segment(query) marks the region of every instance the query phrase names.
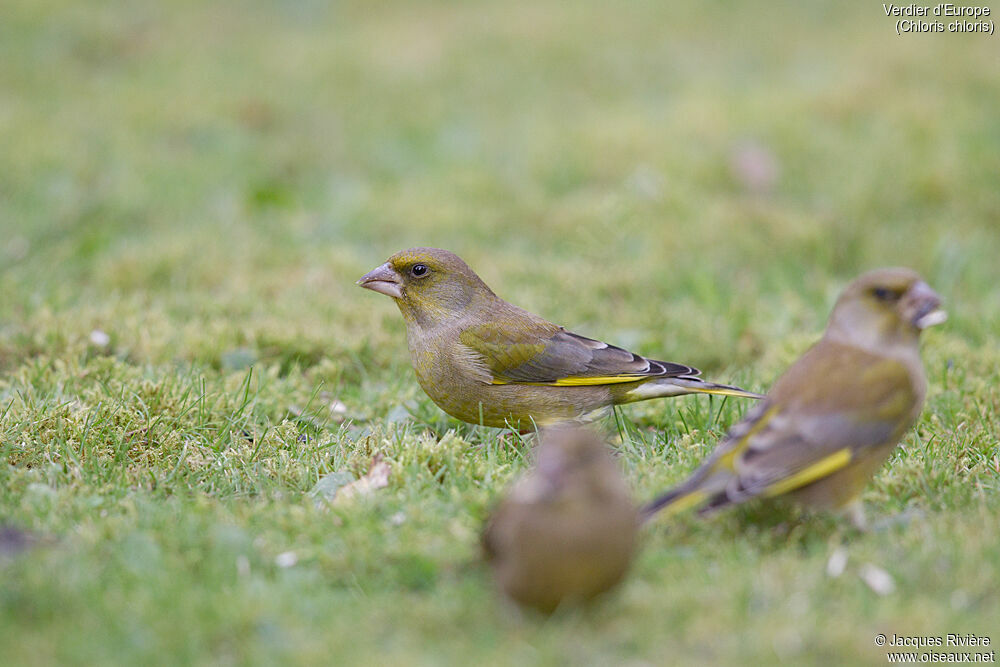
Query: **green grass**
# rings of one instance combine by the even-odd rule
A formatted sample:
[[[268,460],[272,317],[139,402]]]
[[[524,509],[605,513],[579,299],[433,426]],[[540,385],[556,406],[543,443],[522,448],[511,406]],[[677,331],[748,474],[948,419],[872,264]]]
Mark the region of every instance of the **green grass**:
[[[18,557],[0,555],[0,642],[6,664],[325,663],[389,662],[399,664],[885,662],[874,634],[999,633],[1000,325],[1000,72],[996,39],[980,35],[896,35],[881,7],[832,3],[548,3],[131,3],[5,2],[0,39],[0,461],[0,521],[37,532],[41,544]],[[865,493],[870,517],[883,528],[861,535],[840,518],[750,507],[700,520],[688,516],[645,532],[634,572],[619,593],[590,610],[521,618],[497,601],[477,556],[477,534],[493,500],[529,460],[507,433],[462,425],[444,416],[419,390],[409,367],[401,319],[389,299],[356,288],[353,280],[397,250],[421,243],[461,253],[503,297],[584,334],[701,367],[709,378],[764,389],[817,337],[839,289],[864,268],[898,264],[916,267],[944,297],[952,318],[924,338],[930,393],[919,423]],[[690,472],[748,405],[691,397],[629,406],[606,424],[637,497],[648,498]],[[391,465],[389,485],[369,498],[334,507],[318,504],[309,491],[329,472],[363,473],[376,453]],[[772,189],[750,193],[730,169],[735,150],[751,141],[775,157],[781,169]],[[866,562],[888,571],[896,591],[879,597],[858,576]],[[843,576],[827,576],[826,560],[842,544],[849,555]],[[275,558],[291,550],[297,563],[281,568]]]

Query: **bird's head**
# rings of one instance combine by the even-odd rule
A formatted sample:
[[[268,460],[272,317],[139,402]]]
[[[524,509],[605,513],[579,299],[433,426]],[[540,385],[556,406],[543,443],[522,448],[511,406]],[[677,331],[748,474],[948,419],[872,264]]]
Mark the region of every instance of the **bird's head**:
[[[828,334],[846,342],[865,347],[878,348],[901,344],[915,344],[922,329],[942,322],[947,318],[939,297],[915,271],[905,268],[886,268],[865,273],[848,286],[837,301],[830,318]]]
[[[546,429],[541,432],[536,461],[537,471],[549,494],[566,498],[579,494],[600,494],[605,485],[617,479],[620,475],[606,445],[597,434],[590,430],[578,427],[564,426]]]
[[[365,288],[388,295],[394,299],[408,322],[415,320],[425,323],[434,323],[462,313],[471,306],[495,295],[462,259],[449,251],[433,248],[419,247],[398,252],[381,265],[358,280],[357,284]]]

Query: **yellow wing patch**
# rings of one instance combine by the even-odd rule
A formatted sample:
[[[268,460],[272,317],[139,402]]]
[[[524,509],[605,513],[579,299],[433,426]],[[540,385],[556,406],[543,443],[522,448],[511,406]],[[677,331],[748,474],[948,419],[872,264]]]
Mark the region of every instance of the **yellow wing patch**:
[[[666,516],[671,516],[682,512],[688,509],[696,506],[703,502],[707,497],[704,491],[695,490],[678,498],[671,502],[664,510],[663,514]]]
[[[766,497],[777,496],[802,487],[825,477],[845,467],[851,462],[852,453],[850,448],[844,448],[814,463],[802,470],[765,488],[760,495]]]
[[[540,386],[589,386],[619,383],[637,382],[648,378],[650,376],[635,376],[623,375],[621,376],[573,376],[559,379],[549,382],[518,382],[517,384]],[[494,378],[492,384],[496,385],[509,384],[507,381]]]

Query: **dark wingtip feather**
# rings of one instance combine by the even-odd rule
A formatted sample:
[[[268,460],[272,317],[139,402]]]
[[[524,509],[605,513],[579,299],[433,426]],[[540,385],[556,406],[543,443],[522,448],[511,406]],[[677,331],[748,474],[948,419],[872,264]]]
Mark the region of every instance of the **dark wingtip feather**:
[[[682,377],[694,379],[702,373],[699,369],[679,363],[647,359],[646,360],[650,365],[650,375],[669,377]]]

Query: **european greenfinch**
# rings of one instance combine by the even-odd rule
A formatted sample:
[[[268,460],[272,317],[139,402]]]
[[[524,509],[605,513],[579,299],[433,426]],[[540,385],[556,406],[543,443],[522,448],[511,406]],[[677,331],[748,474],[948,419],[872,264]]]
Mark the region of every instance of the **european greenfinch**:
[[[945,320],[938,295],[913,271],[899,267],[868,272],[849,285],[837,300],[823,338],[793,364],[758,405],[727,434],[710,458],[684,483],[644,507],[644,519],[665,508],[672,513],[697,505],[706,511],[756,498],[789,494],[796,500],[813,507],[848,510],[855,525],[864,526],[864,513],[858,495],[917,418],[926,393],[926,381],[919,353],[920,330]]]
[[[499,298],[457,255],[435,248],[412,248],[398,253],[359,280],[358,285],[392,297],[402,313],[407,329],[409,351],[419,384],[432,400],[447,413],[466,422],[490,426],[529,429],[564,422],[586,422],[602,416],[615,405],[659,397],[701,393],[757,398],[761,396],[732,386],[709,383],[698,378],[699,370],[686,365],[648,359],[620,348],[570,332]]]
[[[548,613],[561,605],[587,601],[618,584],[628,569],[636,548],[638,513],[624,480],[606,446],[594,433],[577,428],[558,427],[541,431],[534,468],[515,484],[508,495],[497,507],[484,530],[483,543],[486,559],[493,568],[497,585],[506,596],[518,603]]]

